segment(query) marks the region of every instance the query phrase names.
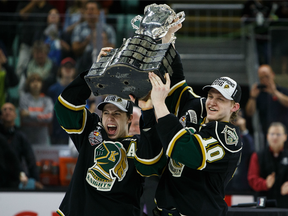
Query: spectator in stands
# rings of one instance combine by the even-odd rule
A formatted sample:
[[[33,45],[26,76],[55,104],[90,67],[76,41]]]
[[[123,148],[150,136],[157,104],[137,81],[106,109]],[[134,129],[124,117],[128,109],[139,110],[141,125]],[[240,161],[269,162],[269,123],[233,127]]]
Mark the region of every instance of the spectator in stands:
[[[59,66],[63,56],[70,55],[70,46],[62,37],[62,29],[60,21],[60,15],[57,9],[56,8],[52,8],[49,12],[48,14],[46,27],[43,32],[43,30],[42,29],[36,33],[36,38],[40,40],[44,41],[45,44],[48,44],[49,49],[48,56],[57,66]]]
[[[248,176],[248,180],[250,185],[254,190],[258,192],[258,196],[265,196],[269,199],[276,199],[277,203],[277,207],[288,208],[288,150],[284,149],[284,144],[287,139],[287,134],[285,126],[279,122],[273,122],[268,129],[267,138],[269,146],[264,149],[258,153],[254,153],[251,157],[249,168]]]
[[[18,57],[18,61],[16,69],[16,74],[20,77],[21,75],[27,67],[31,54],[31,48],[35,39],[34,36],[35,31],[40,29],[44,30],[46,23],[48,13],[52,8],[52,6],[44,0],[33,0],[29,1],[20,1],[17,7],[17,12],[19,12],[20,21],[21,25],[19,38],[20,48]]]
[[[27,79],[25,85],[25,93],[21,94],[20,97],[19,107],[21,119],[21,129],[26,135],[29,141],[33,145],[43,145],[50,146],[50,141],[48,128],[48,124],[52,122],[53,116],[53,103],[51,98],[43,95],[41,90],[43,84],[41,76],[37,74],[31,74]]]
[[[39,174],[34,153],[32,148],[28,140],[24,134],[15,124],[15,120],[17,116],[16,109],[13,104],[8,102],[4,104],[1,108],[1,114],[0,133],[6,137],[7,142],[11,147],[15,153],[21,164],[21,177],[27,180],[27,181],[22,181],[22,185],[26,185],[29,181],[33,183],[32,188],[42,189],[43,185],[39,181]]]
[[[288,124],[288,89],[283,87],[277,86],[274,80],[275,75],[272,69],[269,65],[261,65],[258,70],[258,75],[260,83],[256,83],[252,85],[250,92],[250,96],[248,100],[245,108],[246,112],[245,112],[248,117],[254,116],[255,111],[258,110],[260,122],[262,126],[263,135],[267,134],[268,126],[273,122],[282,122],[287,128]]]
[[[63,30],[69,34],[70,36],[73,31],[76,25],[77,25],[83,22],[85,19],[84,15],[85,11],[85,7],[86,3],[88,0],[74,0],[72,5],[71,6],[67,8],[65,15],[64,24]]]
[[[73,33],[71,39],[72,45],[72,49],[74,54],[77,58],[76,63],[76,67],[77,71],[83,71],[88,69],[91,67],[92,63],[96,61],[97,56],[100,51],[102,47],[114,47],[116,42],[116,35],[114,29],[109,25],[103,23],[103,20],[99,20],[99,16],[100,12],[99,4],[95,1],[87,1],[85,9],[85,21],[79,24],[74,28]]]
[[[54,105],[58,98],[58,97],[62,92],[74,79],[76,75],[75,66],[75,62],[73,58],[67,57],[61,61],[61,65],[58,71],[58,78],[56,83],[50,86],[48,90],[47,95],[52,98],[53,102]],[[63,130],[59,124],[55,115],[53,117],[53,121],[51,139],[51,144],[68,144],[69,137],[67,133]]]
[[[17,85],[19,81],[18,77],[15,73],[14,68],[8,65],[7,59],[0,46],[0,106],[2,106],[7,100],[7,88],[9,87],[13,87]]]
[[[271,1],[257,0],[248,0],[244,5],[244,7],[242,13],[242,20],[243,20],[245,24],[249,24],[253,23],[256,43],[258,56],[259,65],[264,64],[269,64],[269,58],[268,39],[269,35],[268,34],[268,27],[269,27],[272,9],[272,5]]]
[[[240,130],[241,138],[243,144],[242,151],[241,161],[233,177],[228,184],[225,190],[226,190],[226,192],[232,191],[230,192],[251,192],[251,189],[249,185],[247,177],[250,159],[252,154],[255,150],[255,147],[253,138],[249,132],[246,126],[246,120],[243,116],[242,111],[241,113],[240,111],[238,116],[233,123],[234,125],[238,126]]]
[[[58,67],[48,56],[49,49],[47,45],[42,41],[35,41],[32,48],[33,52],[33,57],[29,62],[26,73],[26,77],[22,76],[21,79],[19,89],[23,91],[23,86],[27,77],[33,74],[37,74],[42,78],[43,82],[43,92],[46,93],[49,86],[55,83],[56,81],[56,75],[58,68]]]
[[[19,160],[16,155],[16,154],[12,149],[11,147],[7,142],[6,138],[0,133],[0,150],[1,148],[0,155],[0,174],[1,172],[0,179],[0,188],[12,188],[17,189],[21,179],[23,183],[27,182],[27,179],[21,178],[20,171],[20,164]]]
[[[140,133],[140,129],[139,124],[141,113],[141,108],[137,107],[139,106],[134,105],[133,108],[133,117],[129,130],[129,135],[141,134]]]

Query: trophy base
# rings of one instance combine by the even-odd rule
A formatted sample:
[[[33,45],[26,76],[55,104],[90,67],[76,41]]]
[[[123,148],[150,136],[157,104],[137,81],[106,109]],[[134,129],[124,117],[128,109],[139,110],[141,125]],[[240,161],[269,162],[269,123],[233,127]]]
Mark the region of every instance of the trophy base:
[[[116,95],[124,99],[129,99],[129,94],[133,94],[135,96],[139,98],[146,96],[152,88],[148,75],[149,71],[143,71],[139,70],[129,65],[120,64],[122,65],[114,65],[110,67],[106,71],[103,75],[85,76],[85,80],[90,88],[92,92],[95,96],[104,95]],[[158,71],[152,71],[156,74],[163,80],[165,80],[163,74]],[[109,82],[106,81],[109,80]]]
[[[87,74],[84,78],[91,90],[95,96],[113,94],[123,98],[128,99],[130,93],[139,98],[147,95],[147,94],[151,89],[151,85],[147,74],[151,71],[159,76],[163,83],[166,82],[164,77],[165,73],[169,73],[172,77],[173,71],[171,65],[176,55],[176,51],[171,43],[163,44],[158,44],[150,37],[143,35],[137,35],[126,40],[119,49],[113,49],[105,56],[101,57],[99,61],[94,63]]]

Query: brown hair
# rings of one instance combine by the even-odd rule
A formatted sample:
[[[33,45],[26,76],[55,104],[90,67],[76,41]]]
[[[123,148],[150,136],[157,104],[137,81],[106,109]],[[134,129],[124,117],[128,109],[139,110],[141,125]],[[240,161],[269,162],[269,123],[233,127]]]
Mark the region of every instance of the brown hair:
[[[24,91],[26,92],[30,92],[30,84],[35,80],[41,81],[42,85],[42,89],[43,87],[43,81],[42,77],[38,74],[34,73],[35,74],[30,74],[32,75],[28,76],[25,82]]]

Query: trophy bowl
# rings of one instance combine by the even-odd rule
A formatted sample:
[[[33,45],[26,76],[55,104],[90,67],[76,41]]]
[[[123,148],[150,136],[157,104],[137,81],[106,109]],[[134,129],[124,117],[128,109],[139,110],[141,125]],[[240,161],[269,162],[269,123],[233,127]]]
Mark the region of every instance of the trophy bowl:
[[[173,45],[176,38],[173,36],[169,43],[160,43],[162,42],[161,38],[165,36],[170,28],[175,25],[184,21],[185,17],[184,12],[176,14],[169,6],[152,4],[145,7],[143,18],[139,15],[132,19],[131,22],[134,29],[137,29],[134,36],[124,40],[122,45],[118,48],[111,50],[106,56],[102,56],[98,62],[94,62],[88,73],[84,78],[91,90],[95,96],[113,94],[123,98],[128,99],[130,93],[139,98],[140,98],[146,95],[151,89],[151,85],[147,74],[152,71],[159,76],[165,84],[165,73],[169,73],[171,77],[173,73],[171,66],[176,55],[176,52]],[[141,21],[139,28],[134,24],[137,20]]]

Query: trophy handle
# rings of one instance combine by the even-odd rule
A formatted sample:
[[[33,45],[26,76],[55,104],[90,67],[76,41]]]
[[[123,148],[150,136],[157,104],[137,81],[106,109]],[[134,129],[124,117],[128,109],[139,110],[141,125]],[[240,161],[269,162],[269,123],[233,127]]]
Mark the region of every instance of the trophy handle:
[[[142,20],[142,16],[138,15],[136,16],[131,20],[131,24],[133,28],[133,29],[137,29],[138,31],[139,27],[134,24],[136,21],[141,21]]]
[[[168,27],[167,25],[167,29],[168,29],[174,26],[180,24],[178,23],[182,23],[185,19],[185,15],[184,11],[177,13],[175,18],[178,17],[179,19],[175,22],[171,23]]]

